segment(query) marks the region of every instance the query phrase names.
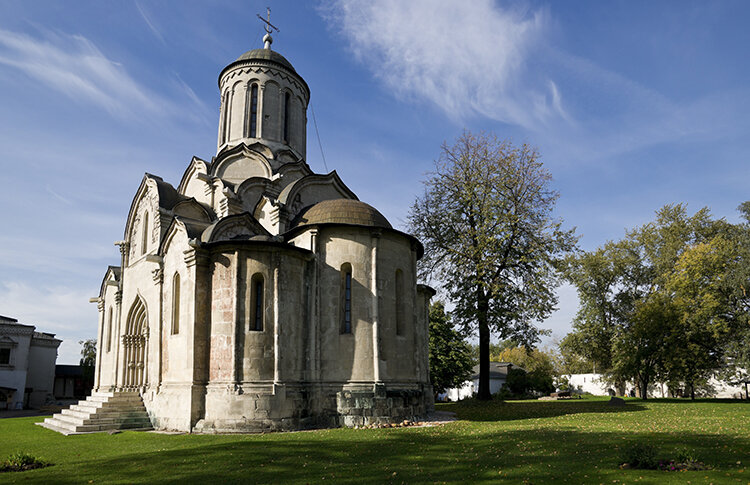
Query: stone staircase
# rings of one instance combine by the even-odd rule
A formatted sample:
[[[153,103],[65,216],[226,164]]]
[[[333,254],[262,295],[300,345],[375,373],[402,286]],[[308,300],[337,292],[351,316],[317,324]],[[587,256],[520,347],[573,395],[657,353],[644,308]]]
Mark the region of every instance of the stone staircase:
[[[118,392],[95,392],[85,400],[73,405],[50,418],[36,424],[61,433],[65,435],[127,429],[132,430],[149,430],[153,429],[141,397],[138,392]]]

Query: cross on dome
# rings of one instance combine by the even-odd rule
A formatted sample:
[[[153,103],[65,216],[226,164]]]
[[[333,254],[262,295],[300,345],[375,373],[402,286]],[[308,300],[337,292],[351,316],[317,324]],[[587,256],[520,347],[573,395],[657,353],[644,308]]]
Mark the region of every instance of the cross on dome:
[[[270,34],[274,29],[276,32],[280,32],[280,30],[272,24],[270,22],[270,13],[271,11],[269,7],[267,7],[267,19],[264,19],[260,14],[256,14],[259,19],[264,23],[264,27],[266,34],[263,38],[264,45],[264,49],[270,49],[271,44],[273,40]]]

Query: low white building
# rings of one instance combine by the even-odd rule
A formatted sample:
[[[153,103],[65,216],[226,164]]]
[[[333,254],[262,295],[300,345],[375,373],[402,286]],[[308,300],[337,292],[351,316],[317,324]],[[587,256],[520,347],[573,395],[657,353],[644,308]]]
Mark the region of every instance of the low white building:
[[[461,387],[446,390],[445,397],[450,401],[458,401],[471,396],[479,391],[479,365],[473,366],[473,374],[469,380],[465,381]],[[496,394],[505,384],[508,372],[514,365],[506,362],[490,362],[490,394]]]
[[[614,387],[605,382],[602,375],[597,373],[587,373],[583,374],[573,374],[562,376],[567,378],[571,388],[581,393],[589,393],[589,394],[602,396],[607,395],[615,395]]]
[[[9,409],[36,408],[52,397],[57,353],[61,340],[55,338],[54,334],[37,332],[32,325],[19,324],[16,319],[0,316],[0,410]]]
[[[563,377],[567,378],[572,389],[578,392],[601,396],[610,395],[615,395],[615,388],[604,380],[602,374],[594,373],[588,373],[584,374],[576,374],[564,375]],[[701,394],[700,397],[725,398],[732,399],[730,398],[742,399],[744,392],[744,387],[738,386],[732,386],[711,376],[708,382],[707,391],[709,395]],[[669,392],[665,383],[657,382],[649,385],[648,398],[663,398],[670,397]],[[626,393],[630,395],[635,393],[635,384],[629,381],[626,385]]]

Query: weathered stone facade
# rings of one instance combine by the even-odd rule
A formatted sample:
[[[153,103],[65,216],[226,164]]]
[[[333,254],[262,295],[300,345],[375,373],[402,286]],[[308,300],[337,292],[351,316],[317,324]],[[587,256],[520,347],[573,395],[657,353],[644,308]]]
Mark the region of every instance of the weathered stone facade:
[[[154,175],[146,174],[133,200],[120,247],[122,264],[108,268],[97,301],[100,312],[95,389],[139,391],[155,428],[207,432],[238,432],[328,426],[349,426],[401,421],[426,414],[433,407],[428,371],[427,306],[433,291],[416,283],[416,264],[423,247],[414,237],[394,229],[376,209],[360,201],[335,173],[315,174],[304,161],[309,88],[287,60],[268,46],[247,52],[221,72],[219,79],[221,102],[217,155],[209,162],[193,157],[177,189]]]

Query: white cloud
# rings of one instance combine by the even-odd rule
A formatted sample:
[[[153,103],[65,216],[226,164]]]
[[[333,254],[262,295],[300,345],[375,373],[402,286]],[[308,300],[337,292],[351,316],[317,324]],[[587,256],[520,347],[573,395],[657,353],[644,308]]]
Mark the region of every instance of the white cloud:
[[[63,342],[58,350],[58,363],[78,364],[80,356],[80,346],[77,341],[97,337],[98,316],[96,305],[87,302],[91,296],[95,296],[84,290],[59,286],[32,286],[21,283],[0,283],[0,308],[3,315],[18,319],[19,323],[36,326],[37,331],[55,333]]]
[[[82,100],[98,106],[117,116],[128,117],[134,115],[134,109],[143,110],[153,115],[161,113],[175,111],[170,103],[137,83],[122,65],[109,59],[90,41],[83,36],[47,33],[47,39],[37,39],[24,34],[0,29],[0,64],[16,68],[32,78],[76,100]]]
[[[553,82],[537,82],[524,75],[526,60],[545,31],[548,15],[544,9],[531,13],[501,9],[491,0],[460,2],[448,0],[417,0],[406,2],[395,0],[372,2],[365,0],[338,0],[333,7],[324,10],[324,14],[349,42],[354,54],[395,94],[405,99],[413,98],[432,103],[456,121],[475,115],[530,128],[558,117],[566,118],[560,93]]]

